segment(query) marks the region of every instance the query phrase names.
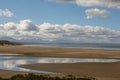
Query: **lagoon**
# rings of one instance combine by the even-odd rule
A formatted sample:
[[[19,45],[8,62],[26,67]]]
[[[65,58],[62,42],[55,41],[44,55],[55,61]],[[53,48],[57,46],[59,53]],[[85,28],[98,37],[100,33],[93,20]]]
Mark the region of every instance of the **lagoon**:
[[[22,57],[14,55],[10,54],[12,55],[0,55],[0,69],[3,70],[19,71],[32,72],[34,72],[48,74],[54,74],[53,72],[49,72],[40,70],[40,71],[37,70],[27,69],[19,67],[21,65],[31,64],[42,63],[88,63],[92,62],[103,63],[109,63],[116,62],[120,62],[120,59],[104,59],[90,58],[54,58],[50,57],[52,58],[44,57]]]

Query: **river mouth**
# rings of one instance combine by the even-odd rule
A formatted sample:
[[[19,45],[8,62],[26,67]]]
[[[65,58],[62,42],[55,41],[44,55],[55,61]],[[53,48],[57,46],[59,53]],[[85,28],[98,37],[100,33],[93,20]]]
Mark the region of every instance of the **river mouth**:
[[[0,69],[3,70],[19,71],[32,72],[34,72],[46,74],[55,74],[52,72],[48,72],[40,70],[40,71],[37,70],[27,69],[19,67],[21,65],[31,64],[42,63],[92,63],[90,62],[94,63],[92,62],[103,63],[107,63],[120,62],[120,59],[102,59],[92,58],[94,59],[90,58],[55,58],[41,57],[22,57],[14,55],[0,55]]]

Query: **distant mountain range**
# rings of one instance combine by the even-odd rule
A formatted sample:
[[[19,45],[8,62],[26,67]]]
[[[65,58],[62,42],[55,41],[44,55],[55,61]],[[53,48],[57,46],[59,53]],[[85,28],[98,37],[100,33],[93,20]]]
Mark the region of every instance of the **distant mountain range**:
[[[13,41],[17,42],[15,41],[17,40],[10,37],[0,37],[0,40],[4,40]]]
[[[5,40],[13,42],[28,43],[72,43],[70,40],[58,40],[52,41],[39,39],[23,39],[19,40],[9,37],[0,37],[0,40]],[[67,41],[68,42],[66,42],[66,41]]]

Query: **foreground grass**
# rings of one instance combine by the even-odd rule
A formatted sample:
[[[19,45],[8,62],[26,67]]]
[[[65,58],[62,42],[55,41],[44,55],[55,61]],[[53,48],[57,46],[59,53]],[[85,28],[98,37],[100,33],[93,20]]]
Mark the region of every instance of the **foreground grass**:
[[[83,78],[77,77],[70,75],[63,77],[52,77],[48,75],[38,75],[31,73],[24,75],[20,74],[13,76],[10,78],[0,78],[0,80],[97,80],[95,78],[91,78],[85,77]]]

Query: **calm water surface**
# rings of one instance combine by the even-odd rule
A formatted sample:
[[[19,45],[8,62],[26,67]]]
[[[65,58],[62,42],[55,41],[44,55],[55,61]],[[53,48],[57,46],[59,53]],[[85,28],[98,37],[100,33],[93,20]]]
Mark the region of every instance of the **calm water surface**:
[[[37,44],[27,44],[23,46],[39,47],[44,47],[57,48],[79,48],[92,49],[103,49],[116,50],[120,50],[120,42],[119,44],[113,43],[41,43]]]
[[[28,69],[22,68],[19,67],[19,65],[29,64],[42,63],[78,63],[82,62],[80,63],[85,62],[102,62],[106,63],[113,62],[120,62],[120,60],[118,59],[96,59],[82,58],[55,58],[41,57],[37,58],[39,57],[21,57],[10,55],[0,55],[0,69],[4,70],[19,71],[34,72],[42,73],[47,74],[53,74],[53,72],[48,72],[44,71],[40,70],[42,71]]]

